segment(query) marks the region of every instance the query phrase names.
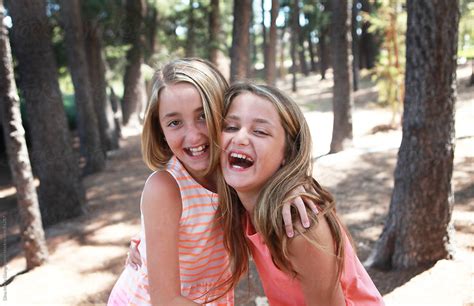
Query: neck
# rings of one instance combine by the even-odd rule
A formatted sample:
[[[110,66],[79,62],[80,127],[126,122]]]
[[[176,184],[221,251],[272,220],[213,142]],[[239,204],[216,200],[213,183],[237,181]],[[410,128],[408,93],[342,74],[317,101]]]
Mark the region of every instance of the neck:
[[[259,194],[260,193],[252,192],[237,192],[239,198],[242,204],[251,217],[253,216],[253,212],[256,205]]]
[[[197,182],[202,186],[212,192],[217,193],[217,186],[216,175],[213,173],[203,177],[197,177],[193,176],[196,181]]]

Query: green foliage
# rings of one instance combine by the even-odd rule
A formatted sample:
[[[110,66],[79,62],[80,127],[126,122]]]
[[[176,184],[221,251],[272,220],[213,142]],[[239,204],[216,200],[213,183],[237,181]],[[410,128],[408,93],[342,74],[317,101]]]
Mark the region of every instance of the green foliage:
[[[372,14],[363,13],[363,16],[371,25],[368,31],[378,33],[383,39],[376,65],[371,71],[373,79],[376,83],[378,90],[379,97],[378,98],[379,102],[385,105],[389,105],[392,109],[393,114],[392,119],[393,124],[404,98],[405,51],[405,40],[407,16],[404,4],[405,0],[379,0],[376,11]]]
[[[459,24],[458,57],[463,58],[470,59],[474,59],[474,1],[470,0],[461,0],[460,4],[461,14],[460,22]]]

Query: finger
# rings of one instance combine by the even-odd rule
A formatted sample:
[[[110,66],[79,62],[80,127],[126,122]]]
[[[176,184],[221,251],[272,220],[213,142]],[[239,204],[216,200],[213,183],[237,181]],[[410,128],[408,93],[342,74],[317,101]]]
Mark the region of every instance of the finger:
[[[307,214],[305,205],[301,197],[298,197],[294,199],[292,203],[297,208],[300,218],[303,227],[308,228],[310,225],[309,219]]]
[[[285,230],[288,237],[291,238],[294,236],[293,226],[291,218],[291,206],[289,203],[285,203],[283,206],[282,211],[283,220],[285,225]]]
[[[319,211],[316,205],[313,200],[305,198],[305,202],[309,207],[315,215],[317,215]]]

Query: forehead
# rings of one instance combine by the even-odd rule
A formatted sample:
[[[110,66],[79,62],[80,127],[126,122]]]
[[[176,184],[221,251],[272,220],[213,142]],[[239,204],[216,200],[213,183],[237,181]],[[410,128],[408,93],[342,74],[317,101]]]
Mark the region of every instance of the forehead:
[[[192,84],[185,82],[181,82],[169,85],[168,85],[161,89],[159,96],[159,106],[158,104],[160,115],[172,111],[177,111],[182,112],[187,110],[189,111],[193,111],[197,108],[202,107],[201,97],[198,90]]]
[[[279,115],[277,110],[274,104],[268,99],[264,97],[248,92],[244,92],[235,97],[232,101],[229,107],[226,117],[238,116],[240,118],[250,119],[263,118],[269,120],[275,120],[279,122]]]

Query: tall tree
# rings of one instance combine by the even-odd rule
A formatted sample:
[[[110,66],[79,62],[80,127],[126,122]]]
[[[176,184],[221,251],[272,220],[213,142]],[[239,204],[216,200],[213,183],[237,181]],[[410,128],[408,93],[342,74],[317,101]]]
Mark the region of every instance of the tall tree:
[[[321,75],[321,79],[326,79],[326,72],[330,65],[330,56],[328,43],[329,39],[329,31],[331,19],[330,8],[330,0],[321,0],[314,13],[318,15],[316,16],[317,20],[318,42],[318,48],[319,66]]]
[[[85,40],[87,46],[86,51],[88,69],[92,92],[93,105],[97,116],[100,136],[103,152],[119,148],[119,127],[115,126],[114,115],[111,104],[108,98],[107,93],[106,68],[105,61],[103,57],[103,50],[102,31],[100,23],[96,16],[87,16],[84,21]]]
[[[48,257],[48,251],[46,246],[45,237],[42,225],[38,200],[25,139],[25,133],[22,123],[20,111],[20,105],[13,73],[13,68],[11,52],[7,28],[1,23],[0,31],[0,120],[3,124],[4,137],[7,151],[10,168],[15,186],[17,191],[17,197],[18,209],[20,217],[20,233],[27,264],[27,269],[31,269],[40,265],[46,261]],[[0,20],[4,20],[5,14],[5,9],[3,4],[3,0],[0,0]]]
[[[127,62],[124,80],[124,93],[122,101],[122,108],[123,124],[127,125],[132,116],[137,115],[138,105],[145,105],[147,99],[143,75],[142,74],[141,67],[144,61],[145,38],[143,34],[144,30],[144,18],[146,11],[146,4],[145,0],[125,0],[125,12],[126,16],[125,27],[125,34],[124,41],[131,46],[127,53]]]
[[[297,57],[299,33],[299,0],[292,0],[292,6],[290,14],[290,22],[291,36],[290,51],[292,63],[291,71],[292,73],[292,91],[295,92],[297,91],[297,80],[296,76],[297,68]]]
[[[371,27],[371,23],[367,20],[363,20],[361,27],[361,34],[359,42],[359,56],[360,68],[365,68],[370,69],[375,66],[376,59],[378,52],[378,45],[379,43],[375,33],[369,32],[369,28]],[[361,9],[359,9],[369,15],[374,13],[374,4],[372,4],[370,0],[359,0],[361,5]]]
[[[84,194],[77,158],[73,151],[60,91],[58,81],[57,68],[51,42],[51,35],[46,12],[46,3],[42,0],[17,0],[8,2],[8,9],[12,19],[12,36],[13,52],[18,62],[19,85],[22,96],[25,100],[27,118],[30,129],[32,148],[32,164],[40,181],[39,192],[40,206],[43,224],[48,225],[82,214],[83,210]]]
[[[300,23],[300,1],[295,1],[295,5],[293,9],[295,10],[294,14],[295,14],[296,21],[294,25],[294,30],[296,34],[298,43],[296,47],[298,51],[300,71],[306,76],[308,76],[309,72],[307,63],[306,58],[305,42],[305,38],[304,33],[306,29],[303,28]]]
[[[456,62],[459,13],[459,2],[450,0],[407,0],[408,18],[406,44],[406,76],[405,80],[406,92],[404,102],[403,127],[403,135],[395,171],[395,183],[388,216],[382,234],[366,264],[378,267],[400,269],[433,263],[440,259],[450,258],[452,249],[452,230],[451,217],[453,205],[453,195],[451,183],[454,152],[454,118],[456,94]]]
[[[351,51],[350,26],[351,14],[350,15],[351,5],[350,0],[331,0],[331,27],[330,31],[331,35],[332,62],[334,78],[333,95],[333,112],[334,116],[332,138],[330,148],[330,153],[335,153],[341,151],[352,138],[352,116],[351,112],[353,100],[352,96],[351,63],[350,57]]]
[[[65,44],[69,68],[74,86],[76,111],[77,109],[78,129],[79,133],[81,154],[85,159],[86,163],[84,169],[85,174],[97,172],[105,168],[105,154],[102,146],[98,121],[95,109],[86,54],[84,40],[84,34],[79,0],[60,0],[61,12],[65,33]]]
[[[221,47],[221,28],[220,15],[219,0],[211,0],[210,6],[209,23],[210,34],[209,55],[210,61],[216,65],[218,65],[219,58],[222,56]]]
[[[240,79],[246,78],[248,68],[250,64],[249,52],[250,36],[249,30],[250,26],[252,6],[252,0],[234,0],[233,26],[232,35],[232,44],[230,52],[231,61],[230,78],[231,82]]]
[[[267,54],[266,55],[265,77],[267,84],[275,85],[276,81],[276,55],[277,35],[277,31],[276,20],[278,16],[279,8],[279,0],[272,0],[270,15],[271,15],[270,20],[270,25],[268,38],[268,42],[266,50]]]
[[[188,13],[187,28],[187,35],[186,39],[185,56],[187,57],[191,57],[195,56],[195,47],[196,41],[195,36],[195,2],[194,0],[190,0],[189,3]]]

